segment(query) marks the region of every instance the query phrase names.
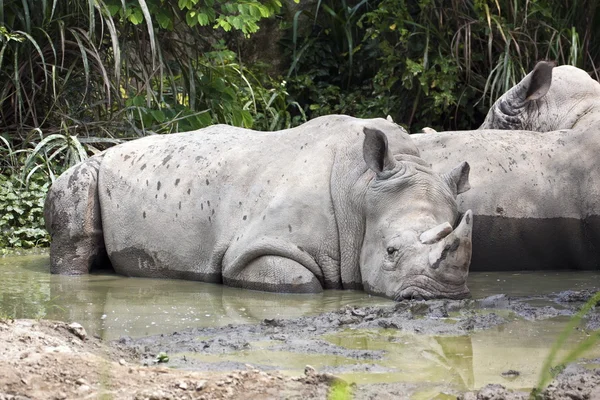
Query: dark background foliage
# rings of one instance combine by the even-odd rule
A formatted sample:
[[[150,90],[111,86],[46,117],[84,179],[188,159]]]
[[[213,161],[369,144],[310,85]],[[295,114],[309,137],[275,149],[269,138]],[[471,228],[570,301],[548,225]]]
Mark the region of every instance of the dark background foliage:
[[[45,245],[48,239],[42,228],[41,205],[49,183],[66,168],[112,145],[149,134],[161,134],[196,129],[220,122],[262,130],[285,129],[320,115],[342,113],[360,117],[391,117],[414,133],[427,125],[440,130],[477,128],[492,102],[533,68],[538,60],[547,59],[584,68],[596,78],[599,51],[595,26],[599,26],[597,1],[581,0],[360,0],[0,0],[0,205],[4,213],[0,221],[0,247]]]

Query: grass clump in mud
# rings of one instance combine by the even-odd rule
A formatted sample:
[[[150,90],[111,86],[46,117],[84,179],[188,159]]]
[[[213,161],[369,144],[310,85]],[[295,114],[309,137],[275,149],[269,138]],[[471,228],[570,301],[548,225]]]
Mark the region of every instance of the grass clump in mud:
[[[551,380],[563,371],[568,364],[574,362],[597,343],[600,341],[600,330],[592,331],[590,335],[561,359],[557,361],[556,358],[559,351],[564,345],[568,338],[573,334],[580,324],[583,317],[595,307],[600,306],[600,290],[586,302],[576,314],[572,317],[567,325],[551,348],[550,352],[543,365],[539,381],[536,387],[532,390],[530,398],[535,399],[541,398],[542,391],[547,387]]]
[[[352,386],[346,382],[341,380],[337,380],[332,383],[329,393],[328,392],[327,400],[349,400],[353,399]]]

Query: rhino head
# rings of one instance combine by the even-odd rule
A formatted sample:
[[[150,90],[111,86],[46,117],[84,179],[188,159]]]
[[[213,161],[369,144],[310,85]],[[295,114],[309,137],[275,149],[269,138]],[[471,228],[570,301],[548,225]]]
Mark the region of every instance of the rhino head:
[[[408,298],[426,299],[435,298],[464,298],[470,293],[466,285],[471,256],[472,211],[467,211],[456,227],[459,215],[456,202],[456,195],[469,189],[468,176],[470,167],[465,161],[444,176],[433,173],[428,164],[418,157],[410,155],[393,156],[389,149],[386,135],[382,131],[365,128],[363,151],[365,162],[374,173],[365,193],[366,216],[365,233],[360,258],[360,269],[364,287],[369,292],[398,300]]]
[[[570,129],[581,126],[585,128],[589,123],[595,123],[599,118],[600,107],[597,107],[600,97],[600,84],[592,79],[585,71],[571,66],[565,66],[555,67],[553,62],[542,61],[535,66],[534,70],[497,100],[488,113],[485,120],[480,129],[525,130],[541,132],[546,132],[563,129]]]

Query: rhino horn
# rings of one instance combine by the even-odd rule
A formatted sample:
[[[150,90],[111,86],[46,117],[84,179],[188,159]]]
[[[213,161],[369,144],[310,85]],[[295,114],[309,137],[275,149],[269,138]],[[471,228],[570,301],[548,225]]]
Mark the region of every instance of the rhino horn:
[[[472,211],[468,210],[463,216],[461,221],[456,229],[449,233],[433,246],[429,254],[429,263],[432,269],[447,269],[451,268],[460,270],[466,274],[470,266],[472,245],[472,236],[473,218]]]
[[[449,222],[445,222],[441,224],[422,233],[419,238],[422,244],[431,244],[435,243],[439,241],[450,234],[453,230],[453,229]]]

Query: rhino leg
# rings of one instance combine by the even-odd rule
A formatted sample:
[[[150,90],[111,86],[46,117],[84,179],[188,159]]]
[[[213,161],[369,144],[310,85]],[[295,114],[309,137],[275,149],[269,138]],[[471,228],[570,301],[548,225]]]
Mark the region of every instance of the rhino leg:
[[[323,291],[323,287],[315,275],[303,265],[291,259],[280,256],[266,255],[254,259],[235,274],[223,274],[223,283],[229,286],[263,291],[293,293],[314,293]]]
[[[48,192],[46,199],[44,213],[46,227],[52,238],[50,253],[51,264],[50,273],[74,275],[84,274],[97,267],[110,265],[105,251],[98,194],[98,172],[102,156],[95,156],[69,169],[56,180]]]

